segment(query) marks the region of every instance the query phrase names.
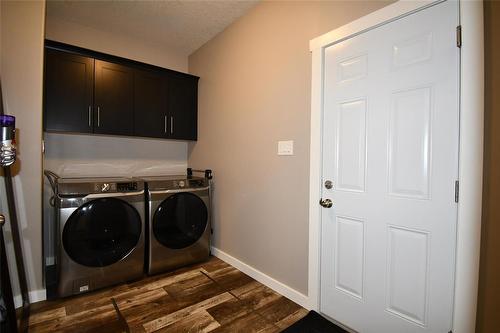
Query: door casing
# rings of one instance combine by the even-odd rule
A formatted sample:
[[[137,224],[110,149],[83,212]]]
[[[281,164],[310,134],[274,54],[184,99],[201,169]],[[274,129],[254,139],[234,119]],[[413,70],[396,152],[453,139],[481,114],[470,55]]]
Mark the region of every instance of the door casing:
[[[479,264],[481,221],[484,119],[484,53],[483,30],[483,1],[459,1],[460,13],[459,21],[462,28],[462,40],[460,60],[460,97],[459,172],[460,192],[458,206],[457,237],[453,326],[453,332],[473,332],[475,328]],[[311,128],[310,149],[309,239],[308,298],[309,308],[319,311],[320,285],[320,242],[321,212],[319,202],[321,191],[321,165],[322,161],[321,142],[322,135],[324,50],[328,46],[357,35],[441,2],[437,1],[421,0],[423,1],[399,1],[316,38],[310,41],[310,50],[312,54]]]

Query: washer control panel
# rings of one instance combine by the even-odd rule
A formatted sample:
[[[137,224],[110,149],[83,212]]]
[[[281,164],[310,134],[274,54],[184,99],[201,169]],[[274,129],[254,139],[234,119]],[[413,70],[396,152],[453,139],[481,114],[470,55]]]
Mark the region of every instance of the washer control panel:
[[[95,183],[94,186],[94,192],[99,193],[128,192],[137,191],[138,187],[138,186],[137,182],[132,182],[114,183],[110,183],[104,182],[106,183]]]
[[[57,185],[58,197],[82,197],[91,194],[107,194],[129,192],[138,192],[144,190],[144,182],[133,178],[119,177],[111,178],[98,177],[94,178],[62,178],[58,180]]]
[[[116,192],[116,183],[95,183],[94,186],[94,191],[98,193],[100,192],[103,193],[112,192]]]
[[[127,192],[136,191],[138,190],[138,186],[137,182],[127,182],[125,183],[117,183],[117,190],[120,192]]]

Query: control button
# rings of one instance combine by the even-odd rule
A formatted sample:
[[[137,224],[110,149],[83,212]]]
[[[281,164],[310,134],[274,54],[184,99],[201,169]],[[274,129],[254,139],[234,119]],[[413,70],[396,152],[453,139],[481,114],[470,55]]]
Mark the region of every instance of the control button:
[[[179,183],[179,187],[182,187],[180,188],[185,187],[185,182],[181,180],[182,181],[179,181],[178,185]]]
[[[103,183],[101,186],[101,192],[109,192],[110,188],[110,184],[108,183]]]

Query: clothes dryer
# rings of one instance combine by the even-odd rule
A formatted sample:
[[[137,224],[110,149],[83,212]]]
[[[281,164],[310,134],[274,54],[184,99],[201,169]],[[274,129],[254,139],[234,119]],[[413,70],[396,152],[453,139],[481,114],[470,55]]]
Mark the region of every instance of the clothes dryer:
[[[148,222],[148,251],[147,270],[148,274],[154,274],[208,259],[210,252],[211,223],[210,218],[210,184],[207,178],[179,176],[169,176],[167,177],[153,177],[141,178],[145,181],[147,188]]]

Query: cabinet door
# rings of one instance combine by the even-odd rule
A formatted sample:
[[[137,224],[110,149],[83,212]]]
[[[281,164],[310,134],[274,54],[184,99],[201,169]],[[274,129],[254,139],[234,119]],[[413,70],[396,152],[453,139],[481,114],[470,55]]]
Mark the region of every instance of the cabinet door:
[[[48,131],[87,132],[92,132],[93,79],[94,75],[94,59],[64,52],[47,49],[45,63],[45,91],[44,114],[44,129]]]
[[[132,135],[133,131],[134,117],[133,113],[134,83],[133,85],[134,70],[129,67],[99,60],[95,60],[95,84],[94,133],[125,135]]]
[[[174,139],[189,140],[197,140],[197,92],[198,78],[171,77],[169,80],[169,132],[169,137]]]
[[[167,89],[167,84],[165,76],[161,73],[146,71],[136,70],[134,74],[134,135],[139,136],[164,138],[169,135],[168,124]]]

